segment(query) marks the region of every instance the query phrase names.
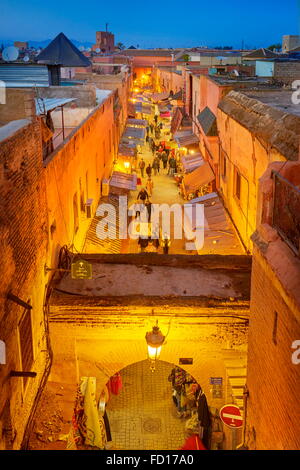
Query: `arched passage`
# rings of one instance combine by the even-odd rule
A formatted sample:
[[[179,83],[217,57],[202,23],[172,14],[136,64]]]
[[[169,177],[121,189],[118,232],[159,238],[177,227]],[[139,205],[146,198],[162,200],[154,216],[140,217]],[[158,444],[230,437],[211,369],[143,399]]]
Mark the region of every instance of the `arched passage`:
[[[151,372],[148,359],[130,365],[120,371],[123,385],[119,395],[111,395],[106,408],[110,424],[113,443],[117,449],[136,450],[177,450],[183,445],[185,438],[185,419],[178,417],[177,410],[172,399],[172,386],[168,379],[174,364],[164,361],[157,361],[155,371]]]

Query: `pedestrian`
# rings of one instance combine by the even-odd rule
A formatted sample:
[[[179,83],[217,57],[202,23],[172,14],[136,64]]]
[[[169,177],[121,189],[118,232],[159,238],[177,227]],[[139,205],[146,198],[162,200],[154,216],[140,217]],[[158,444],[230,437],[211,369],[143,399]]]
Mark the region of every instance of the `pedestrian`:
[[[152,122],[150,125],[150,130],[152,135],[153,133],[154,127]]]
[[[156,150],[156,146],[154,140],[152,139],[151,145],[152,155],[154,156]]]
[[[149,177],[146,185],[146,189],[150,197],[151,196],[152,196],[154,184],[153,185],[153,180],[150,178]]]
[[[176,161],[174,157],[171,157],[169,160],[169,173],[172,177],[174,175],[176,167]]]
[[[146,199],[149,199],[149,196],[147,191],[146,188],[142,188],[138,194],[137,198],[138,202],[140,200],[145,204]]]
[[[158,115],[155,115],[154,118],[155,124],[157,124],[158,119]]]
[[[153,171],[154,169],[154,176],[156,176],[159,171],[159,158],[156,157],[153,161],[152,166]]]
[[[167,169],[168,159],[166,152],[163,152],[162,156],[163,168],[166,170]]]
[[[148,214],[148,222],[151,222],[151,216],[152,208],[152,204],[150,200],[148,198],[148,200],[145,204]]]
[[[142,158],[139,163],[139,167],[141,172],[141,176],[144,177],[145,162],[143,158]]]
[[[162,121],[159,125],[159,126],[162,131],[163,125]]]
[[[146,169],[146,171],[148,178],[150,178],[152,174],[152,169],[150,163],[149,164]]]
[[[147,137],[148,135],[149,137],[149,131],[150,129],[148,125],[146,128]]]
[[[141,252],[144,252],[148,245],[148,240],[147,238],[139,237],[138,243],[140,246]]]
[[[163,254],[167,254],[169,253],[169,249],[171,242],[169,237],[167,233],[165,233],[162,239],[161,245],[163,248]]]

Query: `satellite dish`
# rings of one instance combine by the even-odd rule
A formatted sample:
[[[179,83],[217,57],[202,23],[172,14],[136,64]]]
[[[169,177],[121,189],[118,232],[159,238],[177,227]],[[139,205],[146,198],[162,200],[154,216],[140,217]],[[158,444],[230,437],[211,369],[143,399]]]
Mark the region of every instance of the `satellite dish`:
[[[91,51],[91,48],[87,48],[86,51],[89,52]]]
[[[2,52],[2,58],[6,61],[12,61],[17,60],[17,59],[19,55],[19,49],[13,46],[7,46]]]
[[[24,62],[28,62],[29,60],[29,56],[27,55],[25,55],[23,59]]]
[[[96,53],[100,53],[100,48],[96,48],[95,52],[96,50]]]
[[[79,48],[79,49],[81,52],[85,50],[85,47],[81,45]]]

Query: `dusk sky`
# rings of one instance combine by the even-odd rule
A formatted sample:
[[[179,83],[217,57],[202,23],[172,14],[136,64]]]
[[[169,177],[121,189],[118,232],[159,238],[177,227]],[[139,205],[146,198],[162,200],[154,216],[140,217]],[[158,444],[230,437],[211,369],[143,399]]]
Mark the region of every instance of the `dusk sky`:
[[[45,3],[38,0],[1,0],[0,40],[38,40],[53,39],[59,32],[63,32],[70,38],[84,42],[89,41],[95,43],[95,30],[105,30],[105,22],[109,23],[108,29],[115,34],[115,42],[123,42],[127,47],[139,44],[140,48],[161,47],[180,47],[230,45],[240,49],[243,39],[245,47],[261,47],[280,42],[283,34],[299,34],[299,0],[251,0],[247,1],[237,0],[215,0],[211,2],[195,0],[185,1],[128,1],[118,0],[102,2],[101,0],[80,1],[68,0],[54,0]]]

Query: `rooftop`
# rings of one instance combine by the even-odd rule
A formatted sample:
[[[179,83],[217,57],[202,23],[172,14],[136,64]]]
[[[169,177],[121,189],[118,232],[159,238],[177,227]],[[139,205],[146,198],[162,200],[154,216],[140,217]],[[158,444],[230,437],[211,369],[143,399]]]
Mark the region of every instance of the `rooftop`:
[[[288,160],[297,161],[299,156],[300,115],[300,113],[294,114],[289,113],[287,109],[282,110],[279,106],[274,106],[275,98],[271,99],[268,104],[263,102],[260,93],[250,96],[252,94],[235,91],[230,91],[218,105],[221,110],[250,131],[256,138],[264,143],[272,146]],[[287,92],[287,96],[284,91],[284,96],[291,98],[291,93]]]
[[[285,90],[281,89],[281,90],[248,90],[243,93],[248,96],[270,106],[280,110],[286,113],[292,114],[300,117],[300,108],[299,104],[293,104],[291,97],[292,92],[289,90]]]

